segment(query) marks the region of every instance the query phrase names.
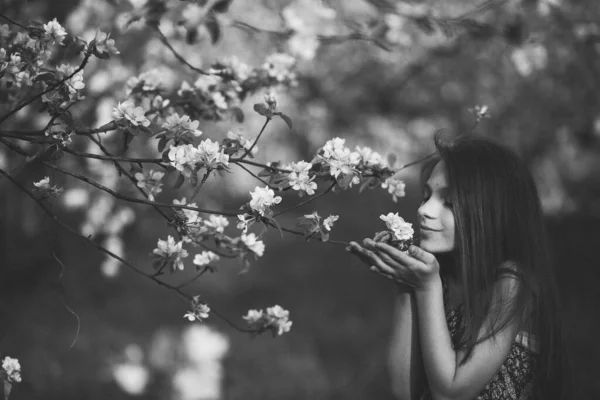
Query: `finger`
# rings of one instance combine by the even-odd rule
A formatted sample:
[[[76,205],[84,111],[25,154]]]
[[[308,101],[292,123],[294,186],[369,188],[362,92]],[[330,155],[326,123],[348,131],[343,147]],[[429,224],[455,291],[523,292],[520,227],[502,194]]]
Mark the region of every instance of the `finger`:
[[[427,265],[429,265],[433,264],[436,260],[435,256],[432,254],[426,251],[415,245],[411,245],[409,248],[409,255]]]
[[[378,243],[374,246],[379,252],[385,254],[395,261],[395,262],[399,263],[403,265],[409,265],[414,263],[414,259],[410,256],[404,252],[396,248],[385,243]]]
[[[389,233],[385,231],[380,231],[382,232],[378,232],[373,239],[373,241],[378,242],[382,241],[382,239],[389,235]]]
[[[359,254],[364,258],[369,265],[377,267],[377,269],[383,272],[390,274],[394,274],[395,270],[384,262],[382,260],[375,252],[364,248],[360,246],[355,244],[352,248]]]

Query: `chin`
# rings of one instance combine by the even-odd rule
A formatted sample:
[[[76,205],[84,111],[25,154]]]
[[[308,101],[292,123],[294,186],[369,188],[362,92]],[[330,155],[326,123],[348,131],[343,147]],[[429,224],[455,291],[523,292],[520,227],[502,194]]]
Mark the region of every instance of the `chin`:
[[[421,241],[418,246],[422,249],[430,253],[435,254],[451,252],[453,250],[453,246],[448,246],[447,244],[443,243],[435,242],[427,240],[421,240]]]

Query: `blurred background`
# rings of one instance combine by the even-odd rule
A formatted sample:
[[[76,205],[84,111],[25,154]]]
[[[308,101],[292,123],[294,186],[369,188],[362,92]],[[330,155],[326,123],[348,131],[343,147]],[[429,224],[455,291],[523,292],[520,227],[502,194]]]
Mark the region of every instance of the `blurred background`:
[[[600,241],[600,3],[595,0],[441,1],[343,0],[234,0],[218,18],[220,31],[197,24],[206,1],[113,0],[1,0],[0,13],[24,24],[56,18],[70,33],[91,41],[98,28],[111,33],[121,54],[108,60],[92,59],[84,73],[86,99],[71,109],[77,119],[95,128],[111,120],[112,107],[124,99],[127,79],[152,70],[167,91],[176,91],[184,79],[192,83],[198,75],[178,62],[144,21],[150,10],[165,5],[159,28],[190,64],[204,68],[222,57],[236,56],[240,62],[257,67],[274,51],[286,51],[298,57],[298,86],[276,92],[280,109],[294,121],[291,131],[280,119],[270,124],[259,145],[256,161],[309,161],[326,140],[342,136],[349,147],[368,146],[384,155],[395,153],[401,166],[433,151],[432,135],[440,128],[458,134],[474,126],[473,106],[488,105],[490,117],[482,120],[475,131],[501,139],[526,159],[537,180],[548,221],[569,349],[575,366],[579,399],[600,398],[600,348],[596,344],[600,323],[597,317]],[[248,309],[280,305],[290,311],[292,330],[275,340],[268,334],[253,338],[213,315],[203,324],[184,321],[187,304],[164,288],[135,274],[106,257],[83,240],[64,231],[5,179],[0,179],[0,354],[20,359],[24,378],[10,396],[14,399],[216,399],[393,399],[386,365],[395,291],[390,282],[371,273],[341,246],[270,231],[265,236],[266,252],[244,275],[239,261],[221,261],[217,272],[206,275],[187,288],[239,326]],[[17,178],[27,186],[47,175],[66,190],[52,208],[68,224],[143,269],[152,271],[150,254],[169,229],[151,207],[125,203],[55,172],[38,163],[18,172]],[[383,228],[380,213],[397,212],[413,223],[420,198],[416,166],[402,171],[407,195],[395,203],[385,190],[347,190],[331,194],[278,219],[283,226],[293,227],[297,217],[317,209],[321,215],[340,215],[330,238],[341,241],[360,240]],[[197,206],[236,211],[258,182],[234,166],[230,175],[208,179]],[[239,129],[252,138],[261,129],[262,117],[252,112],[252,104],[263,100],[259,92],[241,104],[246,120],[201,121],[202,136],[219,139],[230,129]],[[60,161],[66,168],[78,169],[121,193],[136,195],[130,183],[109,165],[65,157]],[[2,128],[40,129],[46,122],[35,107],[27,107]],[[316,35],[341,37],[349,31],[369,32],[373,40],[315,40]],[[167,184],[157,200],[165,202],[191,195],[188,187],[171,190]],[[7,170],[19,164],[20,157],[1,147],[0,167]],[[129,153],[140,156],[152,154],[154,144],[135,139]],[[194,271],[189,257],[187,271],[167,278],[173,283],[184,282]],[[287,36],[278,33],[300,25],[311,34]],[[294,193],[285,193],[281,208],[300,201]],[[81,151],[90,151],[85,141],[73,141]],[[71,55],[57,53],[56,64]],[[118,142],[109,133],[104,143]],[[141,17],[128,26],[132,14]]]

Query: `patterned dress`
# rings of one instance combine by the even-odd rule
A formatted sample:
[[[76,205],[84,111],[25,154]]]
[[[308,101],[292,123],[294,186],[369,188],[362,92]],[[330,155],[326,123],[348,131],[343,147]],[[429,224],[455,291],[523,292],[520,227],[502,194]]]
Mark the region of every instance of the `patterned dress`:
[[[519,332],[511,347],[509,355],[496,374],[485,387],[473,400],[528,400],[532,398],[531,391],[531,383],[535,368],[537,348],[534,339],[529,336],[526,332]],[[453,341],[458,337],[459,329],[463,314],[463,304],[460,304],[450,310],[448,306],[448,289],[444,282],[444,300],[447,322],[451,337]],[[431,400],[432,398],[428,387],[420,400]]]

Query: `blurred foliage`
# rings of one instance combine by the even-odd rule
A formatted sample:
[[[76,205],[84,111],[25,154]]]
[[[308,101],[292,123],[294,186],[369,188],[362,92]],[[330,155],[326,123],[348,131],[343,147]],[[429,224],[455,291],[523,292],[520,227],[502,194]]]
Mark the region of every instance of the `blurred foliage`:
[[[412,4],[429,4],[441,18],[404,21],[394,17],[394,0],[351,1],[333,0],[327,2],[344,22],[335,32],[351,27],[380,32],[377,41],[347,40],[342,43],[321,43],[314,58],[303,61],[298,88],[280,95],[280,108],[294,120],[291,134],[283,122],[271,126],[257,156],[261,161],[309,159],[325,141],[339,135],[350,142],[397,154],[401,165],[432,151],[432,133],[439,128],[456,133],[469,130],[474,120],[468,109],[479,103],[489,105],[491,117],[482,121],[477,130],[509,144],[529,162],[537,178],[549,218],[571,348],[583,398],[600,397],[595,339],[600,329],[592,314],[598,298],[596,288],[600,210],[600,109],[599,105],[600,5],[597,1],[519,0],[477,2],[472,0],[432,1]],[[149,366],[159,331],[181,332],[184,304],[166,291],[125,271],[109,279],[100,268],[103,257],[79,239],[66,235],[6,181],[2,180],[0,253],[2,257],[0,350],[21,360],[24,382],[12,391],[12,399],[63,399],[130,398],[113,383],[110,367],[130,343],[137,343],[144,351],[144,363]],[[292,332],[275,340],[268,337],[249,338],[215,317],[206,322],[229,336],[231,346],[224,364],[224,399],[336,399],[392,398],[385,366],[394,294],[390,283],[368,273],[338,246],[268,233],[266,255],[244,276],[237,263],[222,263],[219,271],[194,284],[193,289],[233,320],[249,309],[281,304],[291,311]],[[152,29],[135,22],[124,29],[131,12],[144,13],[143,1],[96,0],[40,1],[3,0],[1,12],[18,21],[58,19],[72,33],[88,38],[99,28],[111,32],[122,55],[107,62],[96,60],[86,68],[87,99],[71,111],[90,126],[105,124],[116,101],[123,98],[126,79],[166,63],[165,78],[175,89],[183,79],[194,81],[194,71],[182,68]],[[159,27],[192,65],[207,66],[220,57],[235,54],[241,61],[257,66],[273,49],[288,50],[288,37],[283,33],[282,10],[293,1],[237,1],[230,2],[227,12],[216,16],[220,28],[178,24],[185,1],[172,1]],[[407,197],[395,205],[384,191],[366,192],[359,196],[354,190],[331,195],[301,210],[341,215],[331,237],[340,240],[357,240],[379,230],[378,214],[394,210],[413,222],[419,194],[414,178],[417,168],[406,170]],[[157,237],[164,237],[165,224],[144,207],[133,207],[137,219],[123,232],[126,258],[135,265],[146,266]],[[224,178],[226,185],[210,182],[201,203],[233,210],[255,184],[248,175],[237,172]],[[260,124],[249,99],[244,103],[245,121],[206,122],[201,128],[210,138],[235,126],[258,131]],[[153,367],[153,381],[143,398],[170,399],[168,375]],[[39,129],[36,109],[28,109],[12,122],[17,129]],[[39,165],[32,165],[18,176],[28,183],[49,174]],[[79,211],[60,213],[70,226],[81,226],[90,203]],[[0,165],[17,165],[17,158],[1,149]],[[133,141],[131,152],[142,156],[152,151]],[[78,321],[65,304],[78,314],[81,324],[75,343]],[[173,192],[178,199],[188,193],[184,188]],[[53,256],[53,251],[64,262],[64,269]],[[296,214],[283,219],[291,225]]]

